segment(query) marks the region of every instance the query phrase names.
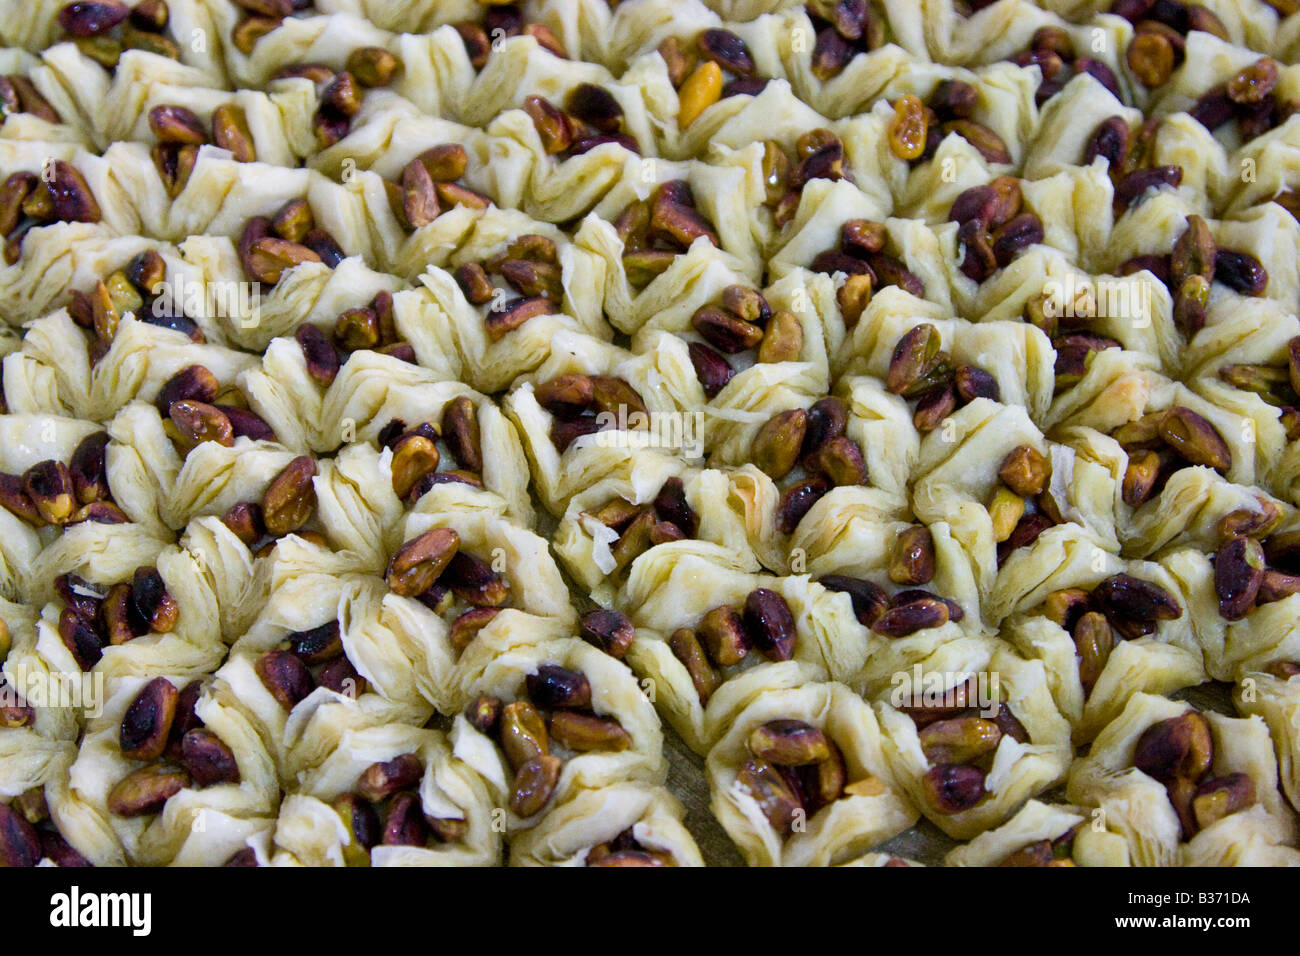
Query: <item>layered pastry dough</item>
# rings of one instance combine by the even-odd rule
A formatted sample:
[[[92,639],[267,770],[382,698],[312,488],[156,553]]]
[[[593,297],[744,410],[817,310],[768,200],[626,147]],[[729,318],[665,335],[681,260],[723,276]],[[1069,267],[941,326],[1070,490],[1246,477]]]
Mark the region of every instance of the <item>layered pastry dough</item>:
[[[1279,2],[1116,4],[1094,0],[787,2],[764,0],[155,1],[4,5],[0,33],[0,864],[697,866],[728,855],[694,820],[709,813],[751,865],[1294,865],[1300,790],[1300,118],[1300,19]],[[897,842],[923,815],[960,846]]]

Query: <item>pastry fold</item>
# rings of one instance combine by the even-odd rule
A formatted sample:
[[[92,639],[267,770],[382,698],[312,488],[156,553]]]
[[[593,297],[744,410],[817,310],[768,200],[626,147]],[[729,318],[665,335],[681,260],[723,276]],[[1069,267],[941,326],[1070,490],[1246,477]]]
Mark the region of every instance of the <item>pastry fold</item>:
[[[1025,661],[1004,642],[986,638],[961,638],[949,641],[909,671],[900,669],[890,678],[889,687],[874,694],[885,751],[896,778],[924,816],[950,836],[964,841],[1007,821],[1026,800],[1044,793],[1065,778],[1072,752],[1069,741],[1070,727],[1051,698],[1042,661]],[[1008,708],[1027,739],[1024,743],[1008,732],[1000,735],[987,771],[981,771],[979,790],[970,806],[939,806],[927,781],[954,765],[937,763],[923,751],[917,725],[900,707],[912,702],[943,701],[952,689],[964,684],[976,692],[967,691],[966,701],[987,720],[1002,707]]]
[[[734,715],[726,732],[709,751],[706,765],[710,783],[712,811],[751,866],[819,866],[845,862],[879,845],[913,824],[919,815],[885,756],[886,744],[871,708],[842,683],[808,682],[766,691]],[[748,742],[752,732],[770,721],[800,721],[821,731],[836,747],[843,759],[845,784],[851,789],[810,814],[802,806],[795,811],[791,834],[785,836],[765,814],[763,804],[745,784],[741,768],[752,755]]]
[[[1081,806],[1101,809],[1105,828],[1126,838],[1133,865],[1249,865],[1252,859],[1262,861],[1282,854],[1273,849],[1294,839],[1294,820],[1278,789],[1278,767],[1266,724],[1260,717],[1236,718],[1205,712],[1214,746],[1212,773],[1217,777],[1232,773],[1244,773],[1253,782],[1258,802],[1247,809],[1221,818],[1184,843],[1178,815],[1161,784],[1133,765],[1135,747],[1143,732],[1159,721],[1179,717],[1189,710],[1188,704],[1148,694],[1132,696],[1121,714],[1099,733],[1086,757],[1077,758],[1070,770],[1066,797]]]

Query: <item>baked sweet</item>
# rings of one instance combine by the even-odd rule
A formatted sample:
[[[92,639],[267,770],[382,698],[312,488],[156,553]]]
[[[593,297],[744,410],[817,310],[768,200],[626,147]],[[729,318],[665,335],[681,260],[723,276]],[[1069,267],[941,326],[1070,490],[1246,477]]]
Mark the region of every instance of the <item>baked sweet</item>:
[[[1217,2],[650,0],[329,0],[100,0],[14,5],[0,27],[0,863],[121,865],[700,865],[730,852],[692,823],[710,812],[747,862],[756,865],[1294,865],[1300,794],[1300,65],[1300,17],[1282,0]],[[950,840],[898,843],[923,814]]]

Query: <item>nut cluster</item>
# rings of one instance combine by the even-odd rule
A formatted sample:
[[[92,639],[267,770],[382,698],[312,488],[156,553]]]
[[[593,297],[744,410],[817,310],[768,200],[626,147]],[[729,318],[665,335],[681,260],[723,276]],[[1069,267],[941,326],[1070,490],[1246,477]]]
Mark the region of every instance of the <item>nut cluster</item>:
[[[445,405],[440,423],[424,422],[412,427],[398,419],[391,420],[377,435],[377,444],[392,451],[391,472],[394,493],[411,505],[436,485],[452,482],[482,489],[483,454],[477,408],[468,396],[460,396]],[[439,441],[457,467],[437,471],[443,459],[438,447]]]
[[[773,310],[761,293],[741,285],[732,285],[723,290],[720,303],[700,307],[692,316],[691,327],[705,342],[689,342],[688,349],[694,369],[707,398],[713,399],[734,376],[734,369],[723,355],[734,355],[756,350],[756,360],[761,363],[797,362],[804,347],[804,330],[797,317],[788,310]]]
[[[956,364],[942,345],[940,334],[934,325],[922,323],[913,327],[898,340],[892,353],[885,384],[891,393],[916,402],[912,423],[923,434],[935,429],[958,408],[979,398],[1001,401],[1000,387],[992,374],[977,366],[969,364]]]
[[[51,816],[42,787],[37,787],[16,796],[10,804],[0,804],[0,867],[33,867],[43,860],[48,860],[60,867],[87,867],[92,865],[65,840]]]
[[[1229,621],[1242,620],[1257,606],[1281,600],[1300,592],[1300,533],[1294,530],[1271,533],[1282,515],[1274,505],[1271,511],[1232,513],[1224,518],[1226,542],[1210,557],[1214,567],[1214,585],[1221,617]]]
[[[1265,402],[1280,409],[1280,420],[1286,431],[1288,440],[1300,440],[1300,335],[1287,342],[1286,361],[1280,365],[1270,364],[1230,364],[1221,367],[1218,373],[1220,379],[1233,387],[1256,394]]]
[[[130,7],[119,0],[78,0],[62,7],[58,14],[58,24],[82,54],[109,70],[115,69],[122,54],[130,50],[138,50],[175,60],[180,60],[180,47],[167,33],[171,13],[165,0],[141,0]]]
[[[1029,734],[1004,698],[995,704],[996,712],[992,717],[975,705],[973,677],[949,690],[940,702],[928,702],[903,708],[916,726],[922,750],[930,766],[920,782],[926,801],[935,812],[946,815],[956,814],[975,808],[988,794],[985,781],[1001,741],[1005,737],[1023,744],[1031,743]]]
[[[874,291],[884,286],[896,286],[918,298],[924,298],[924,284],[902,261],[884,251],[888,241],[888,235],[883,224],[863,219],[846,220],[841,226],[839,248],[826,250],[816,255],[808,267],[813,271],[829,275],[841,273],[847,276],[838,300],[845,312],[846,325],[857,324],[850,312],[855,311],[859,317]]]
[[[396,326],[393,297],[390,292],[382,291],[375,295],[367,305],[346,309],[338,315],[328,337],[320,327],[310,322],[305,322],[296,329],[294,337],[302,351],[308,375],[316,385],[326,389],[331,385],[351,352],[371,350],[411,364],[417,364],[414,349],[410,343],[401,338]]]
[[[783,837],[789,836],[802,814],[805,822],[827,805],[843,797],[870,797],[885,794],[885,783],[870,774],[849,782],[847,768],[839,747],[825,731],[801,720],[777,719],[756,727],[746,740],[750,756],[737,771],[737,784],[755,800],[768,823]]]
[[[391,211],[405,230],[412,231],[427,225],[437,219],[446,210],[458,206],[479,210],[487,209],[491,199],[457,182],[465,175],[469,160],[468,153],[462,144],[439,144],[426,150],[405,165],[397,182],[384,181]]]
[[[63,527],[87,521],[104,524],[123,524],[131,520],[113,500],[106,471],[106,451],[109,441],[108,432],[96,432],[81,440],[67,463],[51,459],[38,462],[20,475],[0,472],[0,506],[34,527],[49,525]]]
[[[557,57],[567,59],[567,53],[562,44],[551,29],[542,23],[528,22],[522,6],[511,3],[492,3],[483,5],[483,16],[481,21],[459,21],[452,24],[460,35],[471,64],[475,70],[481,70],[486,64],[495,47],[493,42],[523,35],[532,36],[541,47]]]
[[[963,254],[960,267],[964,275],[976,282],[982,282],[999,269],[1005,267],[1034,245],[1041,243],[1044,238],[1043,223],[1033,211],[1023,210],[1020,182],[1013,177],[1001,176],[985,185],[973,187],[962,192],[954,201],[947,219],[959,223],[958,238]]]
[[[681,477],[673,477],[666,480],[649,504],[635,505],[621,498],[614,498],[589,514],[595,519],[618,534],[618,539],[609,546],[619,571],[625,569],[642,553],[657,545],[672,541],[695,538],[699,525],[698,515],[688,502]]]
[[[1012,158],[1003,140],[993,130],[973,119],[979,100],[978,91],[965,81],[949,79],[938,83],[926,103],[914,94],[904,95],[894,102],[894,114],[888,126],[888,143],[893,156],[915,165],[930,161],[943,139],[952,134],[958,135],[976,149],[987,164],[1004,165],[1012,162]]]
[[[1216,428],[1205,417],[1185,406],[1176,405],[1164,410],[1151,412],[1114,430],[1111,434],[1128,455],[1128,463],[1122,481],[1122,499],[1132,507],[1137,507],[1159,494],[1173,473],[1187,466],[1202,466],[1225,474],[1232,466],[1231,450]]]
[[[784,598],[768,588],[758,588],[749,593],[741,609],[726,604],[708,611],[694,628],[679,628],[671,635],[669,642],[672,652],[687,670],[701,703],[706,703],[725,678],[718,672],[737,667],[748,659],[752,650],[771,662],[793,659],[797,637],[794,616]]]
[[[595,433],[608,425],[616,428],[626,421],[629,428],[645,428],[649,425],[647,408],[639,393],[625,380],[614,376],[590,375],[575,372],[563,374],[538,384],[535,389],[535,397],[539,405],[553,416],[549,438],[561,454],[578,438]],[[601,422],[601,415],[612,416],[613,421]]]
[[[291,460],[268,485],[259,501],[241,501],[230,507],[221,518],[223,522],[258,558],[270,554],[280,537],[293,534],[307,541],[324,546],[327,540],[319,532],[304,529],[313,517],[317,502],[314,481],[317,471],[315,459],[305,455]]]
[[[473,727],[498,743],[515,775],[509,802],[510,811],[520,817],[531,817],[541,811],[554,795],[567,754],[626,751],[634,744],[631,736],[615,717],[596,714],[592,707],[592,689],[587,675],[557,664],[543,664],[526,677],[521,695],[509,704],[492,695],[480,694],[468,705],[464,715]],[[551,752],[553,743],[561,749],[561,754]]]
[[[368,690],[369,684],[347,657],[339,623],[335,620],[308,630],[288,633],[278,646],[262,654],[255,663],[255,670],[261,682],[274,699],[289,711],[319,687],[353,698],[358,698]]]
[[[1118,98],[1123,98],[1115,73],[1101,60],[1078,53],[1069,32],[1060,27],[1044,26],[1033,33],[1029,48],[1011,57],[1011,61],[1022,67],[1038,66],[1041,74],[1041,80],[1035,95],[1036,104],[1041,107],[1064,88],[1069,81],[1079,75],[1089,75]]]
[[[129,581],[119,582],[105,588],[94,585],[71,573],[61,574],[55,581],[55,590],[64,606],[59,616],[57,628],[59,638],[82,671],[89,671],[100,659],[106,646],[120,645],[148,634],[163,634],[173,630],[180,615],[180,608],[156,567],[142,566],[134,571]]]
[[[404,543],[390,560],[386,576],[389,587],[395,594],[416,599],[437,613],[445,614],[467,605],[469,609],[457,614],[451,625],[449,640],[458,651],[463,650],[484,626],[490,623],[509,598],[510,584],[487,562],[469,552],[460,549],[460,535],[451,528],[432,528],[422,534]]]
[[[564,279],[559,250],[553,239],[536,233],[528,233],[513,238],[501,253],[484,260],[464,262],[457,267],[454,274],[457,283],[467,300],[474,305],[490,305],[484,321],[489,340],[496,342],[534,317],[557,314],[564,297]],[[492,277],[499,277],[519,295],[510,299],[498,298],[498,287]]]
[[[1179,620],[1183,612],[1177,601],[1161,586],[1125,573],[1108,576],[1091,589],[1069,588],[1053,592],[1044,600],[1043,615],[1070,633],[1075,644],[1081,683],[1086,694],[1092,692],[1118,639],[1133,640],[1155,633],[1161,621]]]
[[[1209,721],[1197,711],[1190,710],[1180,716],[1154,723],[1138,738],[1132,759],[1135,767],[1165,786],[1169,799],[1181,822],[1184,839],[1188,839],[1225,817],[1253,806],[1257,801],[1255,781],[1246,773],[1236,772],[1216,777],[1211,774],[1215,748]]]
[[[888,572],[890,580],[902,588],[892,595],[882,586],[868,579],[841,574],[824,575],[817,582],[829,590],[848,594],[855,617],[861,624],[886,637],[902,638],[921,631],[963,621],[965,613],[961,606],[950,598],[942,597],[919,586],[931,582],[935,572],[935,557],[931,533],[924,525],[913,525],[901,533],[895,543]]]
[[[716,247],[720,245],[718,234],[707,218],[697,210],[692,189],[685,180],[671,180],[660,185],[648,200],[635,201],[624,208],[614,222],[615,231],[624,244],[622,263],[629,282],[638,288],[644,287],[670,267],[678,254],[687,250],[698,238],[703,238]]]
[[[31,172],[14,172],[0,186],[0,232],[5,235],[4,258],[7,265],[13,265],[20,260],[23,238],[30,229],[55,222],[75,222],[96,223],[101,220],[101,209],[82,173],[68,161],[50,159],[39,175]]]
[[[295,199],[288,202],[270,218],[260,216],[251,218],[242,230],[237,249],[245,274],[253,281],[273,286],[280,281],[283,273],[306,262],[320,262],[333,269],[344,259],[344,254],[333,237],[327,231],[316,226],[312,212],[305,200]]]
[[[156,677],[146,684],[129,705],[121,721],[119,743],[122,757],[143,763],[117,782],[108,794],[108,809],[118,816],[133,817],[160,812],[169,797],[191,786],[199,788],[227,783],[238,784],[241,778],[237,761],[231,749],[196,716],[195,707],[202,687],[196,680],[180,690],[165,677]]]
[[[435,817],[425,813],[419,787],[425,775],[424,763],[416,753],[405,753],[386,761],[375,762],[363,770],[351,791],[340,795],[333,800],[332,807],[343,821],[347,835],[343,849],[344,859],[351,866],[369,866],[370,852],[377,846],[406,846],[417,847],[453,843],[463,839],[469,830],[469,821],[462,817]]]

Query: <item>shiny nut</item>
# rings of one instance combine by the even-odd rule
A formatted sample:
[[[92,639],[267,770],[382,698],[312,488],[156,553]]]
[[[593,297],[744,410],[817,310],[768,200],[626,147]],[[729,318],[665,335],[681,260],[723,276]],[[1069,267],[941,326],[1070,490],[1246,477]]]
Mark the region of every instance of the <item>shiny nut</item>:
[[[901,605],[889,608],[873,626],[873,630],[885,636],[897,638],[911,635],[917,631],[941,626],[949,622],[950,616],[950,609],[944,601],[933,598],[922,598]]]
[[[106,451],[109,440],[108,432],[97,432],[88,436],[80,442],[69,460],[68,466],[77,500],[83,505],[111,498],[106,471]]]
[[[389,83],[400,65],[398,57],[381,47],[368,46],[355,49],[348,56],[345,68],[363,87],[382,87]]]
[[[1079,677],[1085,692],[1090,692],[1100,676],[1114,645],[1114,635],[1108,622],[1104,615],[1098,612],[1090,611],[1082,615],[1074,626],[1072,634],[1079,660]]]
[[[844,575],[827,575],[818,579],[820,584],[830,590],[844,592],[849,594],[854,613],[859,622],[868,627],[872,627],[888,609],[889,601],[886,592],[876,584],[867,580]]]
[[[484,467],[482,446],[476,406],[468,396],[458,396],[444,407],[440,429],[445,445],[459,466],[470,471],[481,473]]]
[[[0,804],[0,867],[35,867],[43,856],[40,836],[30,822],[24,818],[22,814],[10,804]]]
[[[772,661],[792,660],[797,637],[794,619],[789,607],[784,598],[770,589],[759,588],[750,592],[746,599],[743,617],[745,632],[748,642]]]
[[[688,344],[688,353],[697,378],[702,386],[706,398],[711,400],[722,390],[734,375],[734,370],[722,355],[708,346],[700,343],[693,342]]]
[[[563,152],[572,144],[574,137],[573,124],[569,117],[543,97],[532,95],[525,98],[524,109],[532,120],[546,154],[555,154]]]
[[[1047,486],[1050,475],[1050,464],[1045,456],[1031,445],[1019,445],[1005,456],[999,468],[999,477],[1007,487],[1018,495],[1030,497],[1040,494]]]
[[[1147,728],[1136,742],[1133,765],[1160,782],[1168,784],[1178,778],[1194,781],[1203,776],[1210,767],[1214,750],[1209,722],[1197,711],[1189,711],[1180,716],[1160,721]]]
[[[428,438],[422,435],[413,433],[403,436],[393,447],[393,453],[391,462],[392,486],[394,493],[400,498],[405,498],[419,479],[437,470],[440,458],[436,445]]]
[[[935,556],[932,535],[925,525],[914,525],[901,532],[895,540],[889,570],[890,579],[899,585],[914,586],[924,584],[933,579],[935,571]]]
[[[177,706],[178,694],[177,688],[164,677],[157,677],[145,684],[128,707],[120,724],[119,741],[122,755],[131,760],[151,761],[161,757],[166,747]]]
[[[172,630],[179,615],[179,607],[167,588],[157,568],[150,566],[141,566],[134,571],[131,583],[131,598],[133,611],[148,629],[156,633],[166,633]]]
[[[485,325],[489,338],[493,341],[498,341],[511,331],[519,327],[532,318],[543,315],[553,314],[555,306],[551,299],[544,296],[528,298],[520,298],[507,303],[503,310],[490,312],[485,321]]]
[[[502,712],[503,705],[500,699],[486,694],[479,694],[467,705],[465,716],[468,722],[481,733],[491,736],[496,734]]]
[[[228,416],[215,406],[190,399],[184,399],[171,404],[168,413],[184,446],[189,450],[205,442],[212,442],[227,447],[234,446],[234,433],[233,426]]]
[[[1239,537],[1226,544],[1214,555],[1214,584],[1219,603],[1220,615],[1226,620],[1233,621],[1242,619],[1254,608],[1266,569],[1266,562],[1263,546],[1254,538]]]
[[[69,519],[76,507],[75,488],[70,471],[62,462],[47,460],[32,466],[22,475],[22,490],[31,502],[41,519],[50,524],[61,525]]]
[[[131,772],[115,784],[107,796],[108,811],[118,816],[133,817],[158,812],[169,798],[191,784],[188,773],[164,764],[152,764]]]
[[[248,163],[256,160],[256,149],[246,116],[242,108],[232,103],[227,103],[219,106],[213,111],[211,124],[212,130],[212,142],[219,147],[228,150],[236,162]]]
[[[246,264],[246,268],[253,279],[271,285],[275,285],[286,271],[307,262],[321,262],[321,256],[307,245],[292,242],[276,237],[267,237],[254,241],[250,246]]]
[[[622,660],[635,637],[635,629],[631,621],[621,612],[611,609],[599,609],[585,613],[579,620],[579,634],[584,640],[613,657]]]
[[[1091,597],[1093,604],[1123,636],[1129,639],[1153,632],[1160,621],[1176,620],[1182,616],[1182,609],[1176,600],[1163,588],[1153,583],[1121,572],[1106,578],[1093,589]]]
[[[591,705],[591,687],[586,675],[558,665],[548,664],[539,666],[537,672],[526,677],[526,684],[530,698],[537,706],[550,710],[560,708],[583,709]]]
[[[306,666],[297,656],[287,651],[271,650],[260,656],[255,665],[256,674],[272,696],[285,710],[290,710],[309,695],[314,687],[314,681]]]
[[[759,325],[743,320],[726,310],[705,305],[692,315],[691,324],[695,331],[716,349],[725,354],[735,354],[757,347],[764,340],[764,331]]]
[[[775,313],[768,324],[759,347],[758,361],[765,363],[791,362],[798,361],[803,351],[804,341],[803,328],[795,314],[784,309]]]
[[[799,798],[776,767],[765,761],[756,758],[745,761],[737,773],[736,784],[757,803],[759,809],[777,833],[784,836],[790,833],[798,813],[803,809]]]
[[[629,749],[632,745],[632,737],[616,720],[562,709],[552,715],[549,727],[551,738],[567,748],[580,752],[605,751],[617,752]]]
[[[674,655],[685,667],[701,704],[705,705],[721,683],[721,679],[712,666],[696,632],[690,629],[684,628],[674,631],[669,640],[669,645]]]
[[[830,758],[830,742],[823,731],[803,721],[783,719],[768,722],[754,729],[750,734],[747,741],[749,749],[756,757],[776,765],[793,767],[815,764]]]
[[[1278,82],[1279,70],[1277,62],[1269,57],[1263,57],[1254,63],[1238,72],[1227,82],[1226,91],[1229,99],[1238,104],[1255,104],[1261,102],[1272,93]]]
[[[976,807],[986,794],[984,772],[977,767],[961,764],[946,763],[933,766],[922,778],[922,788],[928,803],[935,811],[945,815],[961,813]]]
[[[1203,830],[1229,815],[1250,807],[1257,802],[1254,780],[1245,773],[1235,772],[1222,777],[1208,780],[1198,786],[1192,799],[1192,811],[1198,829]]]
[[[927,134],[927,121],[924,105],[917,96],[909,94],[901,97],[894,103],[894,113],[888,126],[888,142],[891,152],[900,160],[909,161],[919,159],[926,148]]]
[[[518,768],[509,804],[511,811],[520,817],[529,817],[539,812],[546,804],[554,793],[564,763],[560,758],[549,755],[541,755],[529,760]]]
[[[451,558],[438,579],[441,584],[450,588],[457,597],[474,607],[498,607],[505,603],[509,594],[509,585],[488,563],[465,551],[457,551]]]
[[[204,145],[208,140],[203,122],[191,111],[183,107],[172,105],[159,105],[149,110],[148,121],[151,130],[159,142],[186,145]]]
[[[723,82],[722,70],[715,61],[702,62],[683,82],[678,91],[679,106],[678,117],[678,127],[685,131],[710,106],[717,102],[721,98]]]
[[[227,783],[239,783],[241,779],[237,761],[231,749],[214,733],[204,728],[198,728],[188,731],[181,740],[182,762],[197,786],[204,787]]]
[[[458,616],[452,624],[448,632],[448,641],[457,652],[463,652],[476,637],[481,630],[492,622],[500,612],[499,608],[484,607],[473,608]]]
[[[804,517],[830,489],[830,483],[823,477],[817,476],[794,484],[782,492],[778,502],[777,515],[778,527],[782,534],[792,534]]]
[[[802,448],[807,426],[807,412],[803,409],[791,409],[775,415],[762,425],[754,437],[752,444],[754,464],[777,481],[783,478],[797,465]]]
[[[886,380],[887,389],[892,393],[911,397],[925,390],[928,375],[933,369],[940,356],[940,340],[937,328],[927,323],[922,323],[914,327],[901,337],[892,354]]]
[[[423,814],[419,796],[408,791],[396,796],[391,803],[386,816],[380,841],[383,846],[424,846],[428,840],[428,826]]]
[[[456,530],[445,528],[431,528],[419,536],[404,543],[389,563],[386,576],[390,589],[401,596],[413,597],[427,590],[445,570],[459,549],[460,537]]]
[[[698,636],[713,662],[720,667],[731,667],[744,659],[749,649],[750,639],[741,615],[730,605],[723,605],[708,611],[698,626]]]
[[[266,530],[273,535],[285,535],[299,530],[310,518],[315,509],[316,495],[313,480],[317,472],[316,463],[310,456],[303,455],[293,459],[271,482],[263,496],[261,506]]]
[[[919,731],[920,744],[928,762],[938,764],[967,764],[996,750],[1003,733],[992,720],[976,717],[962,717],[937,721],[928,725]]]
[[[58,13],[58,22],[64,31],[74,37],[91,37],[105,33],[126,19],[129,13],[129,7],[120,0],[79,0],[63,6]]]
[[[512,767],[519,770],[527,763],[535,758],[549,754],[549,738],[544,720],[534,705],[526,700],[505,705],[502,709],[498,725],[502,747]]]
[[[416,754],[406,753],[385,761],[376,762],[367,767],[361,774],[356,785],[356,792],[373,803],[381,802],[399,791],[417,785],[424,773],[423,763]]]

